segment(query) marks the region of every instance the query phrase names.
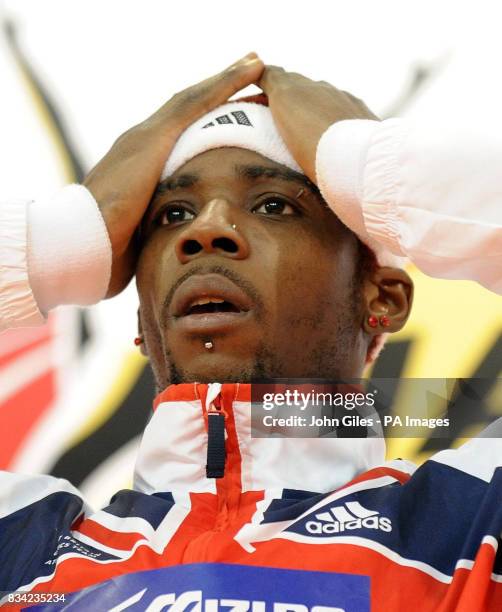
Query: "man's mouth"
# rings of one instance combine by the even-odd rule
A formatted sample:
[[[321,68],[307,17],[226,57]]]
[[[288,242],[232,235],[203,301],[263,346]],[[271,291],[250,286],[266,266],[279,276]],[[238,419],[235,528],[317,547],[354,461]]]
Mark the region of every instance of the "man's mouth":
[[[237,306],[231,302],[218,297],[207,296],[207,297],[196,298],[193,303],[190,304],[187,311],[183,316],[187,316],[214,313],[232,312],[236,313],[241,312]]]
[[[195,274],[182,283],[175,292],[169,310],[169,314],[177,328],[188,333],[199,334],[223,333],[233,327],[242,324],[251,314],[253,303],[249,296],[238,286],[228,278],[219,274]]]

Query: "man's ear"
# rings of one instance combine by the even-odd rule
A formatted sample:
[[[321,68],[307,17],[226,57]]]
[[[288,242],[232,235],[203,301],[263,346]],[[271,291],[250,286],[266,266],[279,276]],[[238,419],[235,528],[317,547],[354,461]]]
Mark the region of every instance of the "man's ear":
[[[148,357],[148,355],[145,342],[144,340],[143,329],[141,318],[141,310],[139,307],[137,313],[138,333],[138,337],[141,341],[139,345],[140,352],[146,357]]]
[[[403,327],[407,320],[411,310],[413,295],[413,282],[407,273],[401,269],[389,267],[376,267],[368,276],[363,283],[363,294],[366,306],[363,324],[363,329],[372,336],[386,332],[397,332]]]

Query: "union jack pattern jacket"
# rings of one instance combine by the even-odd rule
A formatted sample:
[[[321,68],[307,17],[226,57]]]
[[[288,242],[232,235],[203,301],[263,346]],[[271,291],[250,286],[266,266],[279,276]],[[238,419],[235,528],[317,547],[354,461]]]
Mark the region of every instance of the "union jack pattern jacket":
[[[501,439],[475,438],[457,450],[441,451],[418,468],[403,460],[384,461],[384,441],[376,438],[259,438],[250,436],[250,385],[218,384],[172,385],[157,397],[153,416],[144,433],[135,472],[133,489],[117,492],[103,510],[92,512],[76,489],[66,481],[51,477],[0,473],[0,590],[4,592],[4,604],[19,608],[86,610],[186,610],[274,612],[379,611],[410,611],[471,612],[502,609],[502,556],[499,549],[502,526],[502,449]],[[208,455],[208,409],[218,410],[224,424],[224,456]],[[65,601],[50,602],[35,598],[35,594],[65,593]],[[7,592],[30,592],[31,598],[9,604]],[[214,459],[219,478],[207,477],[206,466]]]

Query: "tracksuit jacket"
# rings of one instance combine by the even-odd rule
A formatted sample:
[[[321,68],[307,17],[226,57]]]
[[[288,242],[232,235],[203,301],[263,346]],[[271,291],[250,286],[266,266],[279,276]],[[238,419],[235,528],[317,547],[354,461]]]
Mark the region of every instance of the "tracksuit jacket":
[[[105,509],[93,513],[70,483],[53,477],[2,473],[0,477],[0,578],[2,591],[28,590],[34,593],[69,593],[63,602],[35,609],[104,610],[218,610],[287,611],[452,611],[502,611],[502,556],[499,549],[502,526],[502,472],[498,439],[476,438],[457,450],[442,451],[418,468],[403,460],[385,462],[382,438],[256,438],[251,436],[250,385],[212,383],[172,385],[156,398],[154,414],[143,436],[132,490],[118,491]],[[208,421],[216,417],[223,421],[226,453],[216,478],[206,476],[213,458],[209,450]]]

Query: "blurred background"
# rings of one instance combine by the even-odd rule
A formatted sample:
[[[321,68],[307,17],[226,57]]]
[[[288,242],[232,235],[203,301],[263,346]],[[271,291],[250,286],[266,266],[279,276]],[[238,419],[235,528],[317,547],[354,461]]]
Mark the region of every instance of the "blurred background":
[[[308,0],[238,2],[95,0],[15,0],[0,2],[0,199],[46,197],[68,182],[79,182],[122,132],[143,119],[174,93],[228,65],[253,49],[267,62],[330,82],[361,97],[379,116],[447,117],[462,122],[488,122],[495,129],[502,129],[500,5],[494,2],[414,2],[355,0],[348,2]],[[72,480],[95,507],[105,505],[113,492],[129,486],[140,435],[148,419],[154,390],[148,365],[135,348],[137,299],[133,282],[123,295],[87,310],[69,307],[56,310],[44,328],[10,331],[0,336],[0,469],[49,473]],[[449,439],[390,439],[387,457],[401,457],[420,462],[441,447],[455,446],[476,433],[502,409],[502,300],[474,283],[432,280],[412,269],[417,294],[411,319],[403,331],[393,336],[370,375],[396,378],[392,399],[394,406],[404,411],[407,400],[398,378],[480,378],[473,394],[437,402],[438,413],[448,407],[456,420]]]

